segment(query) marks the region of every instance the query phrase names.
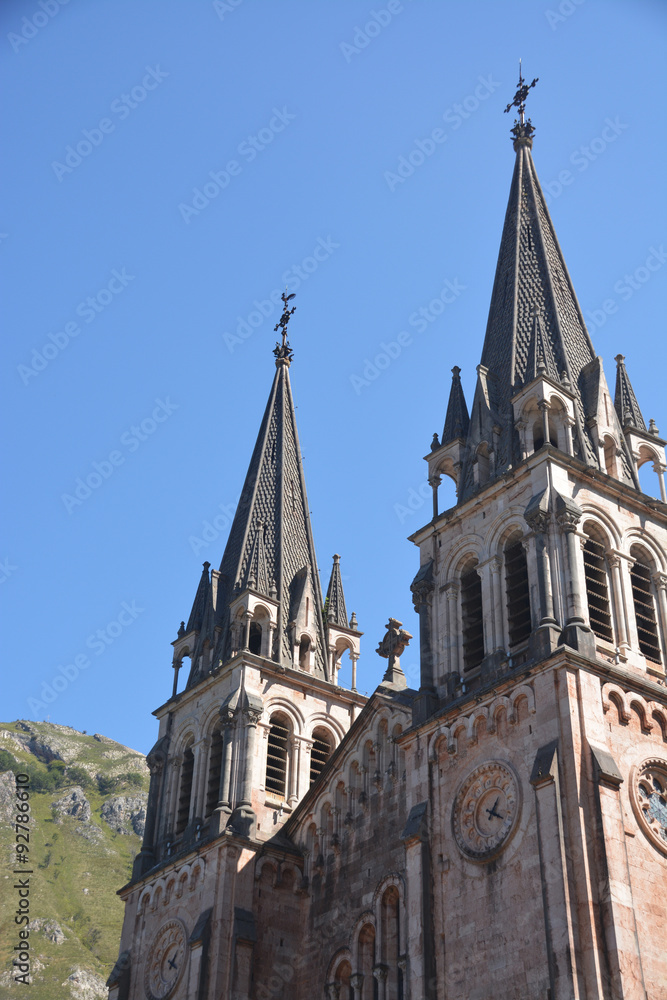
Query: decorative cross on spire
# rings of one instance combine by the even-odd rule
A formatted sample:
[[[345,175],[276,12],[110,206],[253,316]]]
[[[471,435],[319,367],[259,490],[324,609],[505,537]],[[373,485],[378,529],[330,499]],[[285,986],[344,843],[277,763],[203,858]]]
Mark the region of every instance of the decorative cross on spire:
[[[524,138],[530,138],[535,131],[530,119],[525,120],[525,103],[530,89],[535,86],[540,78],[536,78],[528,85],[522,77],[522,64],[520,59],[520,66],[518,87],[512,102],[508,104],[504,113],[508,113],[512,107],[516,107],[519,112],[519,118],[515,120],[514,127],[510,130],[515,139]]]
[[[282,344],[277,342],[273,352],[277,361],[284,360],[290,363],[293,353],[287,339],[287,328],[291,315],[296,311],[296,305],[289,309],[288,304],[295,296],[295,292],[288,295],[286,291],[281,296],[284,306],[282,315],[279,321],[274,328],[275,331],[281,330]]]

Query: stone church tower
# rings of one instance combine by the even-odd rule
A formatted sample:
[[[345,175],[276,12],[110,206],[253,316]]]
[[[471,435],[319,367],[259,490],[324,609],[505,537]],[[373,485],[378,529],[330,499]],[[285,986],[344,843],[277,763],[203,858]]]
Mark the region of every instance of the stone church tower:
[[[377,651],[388,660],[384,679],[369,700],[336,685],[341,656],[359,657],[357,620],[347,618],[337,555],[325,602],[320,589],[289,382],[288,301],[276,350],[276,375],[220,570],[204,569],[189,620],[175,640],[173,696],[158,710],[160,736],[148,759],[152,775],[145,840],[130,882],[119,892],[127,905],[120,957],[109,980],[110,1000],[314,1000],[617,1000],[667,1000],[667,508],[664,485],[665,443],[643,417],[620,354],[613,397],[589,337],[532,162],[532,125],[523,112],[528,89],[520,79],[513,139],[516,158],[475,392],[469,411],[456,366],[443,429],[426,458],[434,499],[433,519],[411,537],[421,556],[411,591],[420,621],[421,688],[408,690],[398,657],[411,638],[393,618]],[[443,474],[455,479],[458,503],[440,513],[437,490]],[[637,469],[652,463],[660,501],[642,492]],[[189,657],[188,684],[178,693],[178,671]]]

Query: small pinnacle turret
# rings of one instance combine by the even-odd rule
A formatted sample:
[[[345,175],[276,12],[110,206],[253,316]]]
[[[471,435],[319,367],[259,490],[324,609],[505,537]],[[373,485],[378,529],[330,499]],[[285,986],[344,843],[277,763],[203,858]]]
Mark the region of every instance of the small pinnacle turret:
[[[641,431],[646,431],[646,425],[629,378],[625,364],[625,357],[619,353],[615,358],[617,366],[614,406],[622,427],[630,426]]]
[[[341,627],[348,628],[348,623],[340,567],[340,556],[336,553],[333,557],[333,563],[325,604],[325,618],[328,623]]]
[[[457,365],[452,368],[452,380],[445,421],[440,444],[445,445],[458,438],[463,438],[467,435],[469,424],[469,415],[460,377],[461,370]]]

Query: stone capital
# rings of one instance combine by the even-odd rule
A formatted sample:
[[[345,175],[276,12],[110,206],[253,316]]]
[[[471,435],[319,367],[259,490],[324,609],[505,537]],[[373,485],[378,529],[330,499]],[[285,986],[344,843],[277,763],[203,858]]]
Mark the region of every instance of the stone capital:
[[[386,981],[388,974],[389,969],[387,965],[383,964],[377,964],[373,966],[373,976],[378,982],[382,982]]]

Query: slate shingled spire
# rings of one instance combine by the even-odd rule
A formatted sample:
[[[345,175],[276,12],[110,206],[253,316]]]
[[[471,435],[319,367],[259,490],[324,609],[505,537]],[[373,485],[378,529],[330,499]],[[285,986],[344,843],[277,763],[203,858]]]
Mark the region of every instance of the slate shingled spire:
[[[619,353],[615,359],[617,366],[614,406],[622,427],[628,425],[642,431],[647,431],[646,425],[629,378],[625,364],[625,357]]]
[[[452,381],[444,426],[440,445],[445,445],[458,438],[466,438],[469,426],[469,414],[461,383],[460,374],[461,369],[456,365],[452,369]]]
[[[566,387],[574,396],[573,444],[575,456],[587,464],[599,467],[598,457],[587,424],[587,367],[596,358],[536,172],[531,153],[533,129],[529,122],[518,122],[513,131],[516,159],[501,240],[475,398],[471,414],[488,412],[487,423],[498,428],[495,446],[495,475],[501,474],[521,459],[511,400],[520,389],[541,374]],[[472,467],[475,450],[483,438],[478,423],[471,421],[468,445],[459,498],[464,500],[475,489]]]
[[[328,680],[325,636],[322,614],[323,600],[316,559],[289,375],[292,353],[283,328],[282,342],[276,346],[276,372],[219,571],[215,574],[215,616],[211,620],[208,642],[215,646],[212,662],[215,667],[224,664],[231,656],[230,603],[246,587],[267,595],[272,591],[279,604],[279,620],[271,658],[286,665],[292,665],[293,645],[290,623],[298,619],[302,605],[308,608],[311,630],[315,633],[313,674]],[[199,610],[205,606],[203,575],[189,624],[196,627],[203,617]],[[202,679],[202,663],[194,660],[188,687]]]
[[[348,628],[348,622],[344,595],[340,567],[340,556],[336,553],[333,558],[333,563],[331,575],[327,592],[325,607],[325,616],[328,622],[339,627]]]

